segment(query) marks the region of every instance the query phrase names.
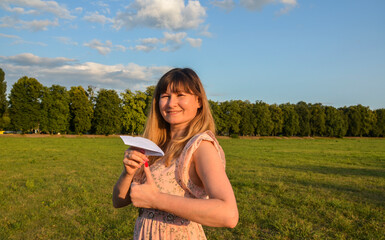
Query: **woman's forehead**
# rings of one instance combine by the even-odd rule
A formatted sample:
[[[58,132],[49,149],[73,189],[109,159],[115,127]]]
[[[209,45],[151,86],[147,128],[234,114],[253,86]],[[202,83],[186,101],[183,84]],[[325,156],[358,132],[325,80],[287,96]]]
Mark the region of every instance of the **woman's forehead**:
[[[170,92],[174,93],[183,92],[190,93],[192,92],[188,85],[181,82],[176,82],[178,83],[170,83],[164,91],[165,92]]]

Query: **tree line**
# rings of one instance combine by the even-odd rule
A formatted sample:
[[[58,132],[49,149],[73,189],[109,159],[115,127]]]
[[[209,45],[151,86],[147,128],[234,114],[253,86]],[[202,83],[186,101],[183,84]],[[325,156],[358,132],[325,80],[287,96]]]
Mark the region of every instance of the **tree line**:
[[[134,135],[142,133],[150,106],[155,86],[150,86],[144,91],[137,91],[133,92],[127,89],[119,95],[115,90],[101,89],[96,92],[95,87],[89,86],[86,90],[81,86],[74,86],[67,90],[64,86],[56,85],[49,87],[44,86],[36,79],[25,76],[19,79],[12,87],[8,102],[6,96],[6,84],[3,71],[0,67],[0,130],[11,130],[15,131],[53,134],[62,133],[73,134],[129,134]],[[312,104],[301,101],[296,104],[269,104],[259,101],[252,103],[248,101],[235,100],[219,102],[209,100],[210,105],[219,135],[230,136],[322,136],[333,137],[356,136],[385,137],[385,109],[372,110],[368,107],[360,105],[338,108],[323,105],[319,103]]]

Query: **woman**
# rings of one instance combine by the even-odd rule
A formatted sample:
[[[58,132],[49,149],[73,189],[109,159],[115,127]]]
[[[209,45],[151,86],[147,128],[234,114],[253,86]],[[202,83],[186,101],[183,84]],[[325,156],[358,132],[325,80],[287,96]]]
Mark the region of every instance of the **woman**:
[[[132,204],[139,209],[139,216],[135,224],[134,239],[206,239],[203,229],[201,225],[216,227],[235,227],[238,221],[238,212],[233,190],[225,172],[225,160],[223,151],[213,134],[215,127],[205,92],[198,76],[193,70],[176,68],[169,71],[160,79],[155,89],[150,112],[143,135],[157,144],[165,152],[165,156],[156,158],[147,158],[141,149],[130,148],[124,152],[124,169],[114,188],[113,195],[113,205],[117,208]]]

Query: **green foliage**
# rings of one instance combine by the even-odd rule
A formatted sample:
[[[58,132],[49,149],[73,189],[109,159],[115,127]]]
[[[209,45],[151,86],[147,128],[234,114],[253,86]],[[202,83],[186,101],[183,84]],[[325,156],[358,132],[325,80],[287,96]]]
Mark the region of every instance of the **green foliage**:
[[[310,136],[311,132],[310,128],[310,124],[311,114],[308,106],[309,105],[302,101],[300,102],[299,102],[295,105],[295,109],[298,115],[299,119],[299,124],[300,128],[298,133],[300,137],[301,136]]]
[[[146,121],[146,115],[145,113],[147,105],[147,100],[149,96],[145,93],[140,91],[136,91],[134,95],[128,88],[126,92],[121,94],[123,102],[123,114],[122,119],[123,131],[132,134],[130,135],[139,134],[143,132]]]
[[[225,116],[223,112],[222,105],[218,102],[216,102],[209,100],[209,102],[211,110],[216,126],[216,130],[219,135],[224,135],[228,133],[228,131],[226,125]]]
[[[225,135],[230,135],[234,134],[238,135],[240,132],[240,128],[241,116],[240,114],[241,110],[240,106],[242,102],[241,100],[236,101],[232,100],[233,101],[226,101],[221,103],[221,107],[223,108],[222,113],[223,111],[223,117],[225,124],[224,132],[228,134]]]
[[[50,88],[45,90],[43,96],[41,104],[42,108],[41,131],[48,132],[52,134],[61,132],[62,133],[67,132],[69,127],[70,112],[69,109],[69,95],[65,87],[57,85],[53,85]]]
[[[6,98],[6,93],[7,85],[5,81],[5,75],[4,71],[0,68],[0,117],[2,117],[5,113],[7,109],[8,104]]]
[[[25,76],[21,78],[14,84],[10,94],[10,112],[11,124],[15,130],[20,130],[23,132],[31,131],[35,130],[39,130],[39,126],[41,117],[41,109],[40,104],[42,99],[43,93],[43,85],[34,78],[29,78]]]
[[[293,136],[297,134],[299,130],[300,126],[299,125],[299,118],[294,106],[294,105],[288,103],[286,104],[281,104],[280,107],[282,109],[283,115],[283,120],[284,124],[283,125],[283,134],[285,134],[287,136]]]
[[[343,111],[330,106],[326,106],[325,109],[325,132],[326,136],[333,137],[342,137],[346,135],[347,129],[347,123],[345,119],[344,118]]]
[[[241,117],[240,126],[240,134],[244,136],[253,136],[255,131],[253,119],[255,119],[255,115],[253,113],[253,105],[246,101],[240,104],[241,111],[240,112]]]
[[[93,125],[95,129],[96,134],[102,134],[107,135],[112,134],[119,133],[121,129],[121,121],[122,113],[121,104],[121,100],[115,90],[111,90],[101,89],[98,93],[96,100],[95,110],[94,114]]]
[[[146,114],[146,118],[147,117],[151,109],[152,102],[155,89],[155,86],[153,85],[148,87],[147,87],[145,92],[146,98],[146,108],[144,113]]]
[[[374,124],[373,133],[374,131],[374,136],[381,137],[385,137],[385,109],[378,109],[375,111],[376,119],[376,123]]]
[[[238,225],[233,229],[209,227],[204,227],[208,239],[382,239],[385,234],[384,176],[385,146],[385,139],[291,139],[287,140],[268,138],[260,139],[218,139],[226,154],[226,171],[235,193],[240,216]],[[0,174],[0,239],[132,239],[137,210],[133,205],[121,209],[114,209],[112,205],[112,188],[121,173],[122,165],[122,154],[126,147],[118,137],[49,137],[37,138],[0,136],[0,145],[6,150],[0,152],[0,169],[7,169]]]
[[[310,114],[311,112],[310,125],[311,135],[316,136],[323,136],[325,132],[325,112],[324,108],[321,103],[317,103],[315,104],[309,104],[310,106]]]
[[[4,71],[0,68],[0,130],[2,130],[9,126],[10,121],[9,117],[7,113],[8,106],[8,102],[6,98],[6,93],[7,85],[5,81],[5,75]]]
[[[273,104],[269,106],[269,110],[271,114],[271,118],[273,126],[272,131],[272,135],[276,136],[282,132],[284,121],[283,112],[281,108],[277,105],[275,104]]]
[[[91,123],[93,115],[93,106],[88,98],[85,90],[80,86],[76,87],[71,87],[69,92],[70,106],[70,129],[77,134],[81,134],[86,132],[91,129]]]
[[[95,91],[96,87],[91,85],[89,85],[87,89],[87,95],[89,100],[93,107],[94,105],[95,107],[96,101],[96,96]]]
[[[269,136],[273,130],[274,126],[273,121],[272,123],[271,115],[268,104],[265,103],[261,101],[257,101],[253,106],[254,123],[255,133],[256,135],[263,136]]]
[[[368,108],[370,107],[365,107],[359,104],[360,105],[352,106],[348,107],[350,108],[345,108],[343,109],[348,119],[348,129],[347,134],[350,136],[368,136],[371,132],[376,122],[376,115]]]

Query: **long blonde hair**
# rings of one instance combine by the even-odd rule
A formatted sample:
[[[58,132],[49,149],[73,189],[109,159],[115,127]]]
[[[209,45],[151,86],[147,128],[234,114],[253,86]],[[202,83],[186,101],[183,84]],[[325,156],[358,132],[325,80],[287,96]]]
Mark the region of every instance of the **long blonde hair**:
[[[153,97],[150,112],[146,124],[143,136],[151,140],[159,146],[165,153],[165,165],[169,166],[175,158],[179,157],[183,149],[189,140],[196,134],[209,130],[215,133],[215,125],[205,91],[201,82],[197,74],[191,68],[174,68],[162,76],[156,86]],[[171,140],[170,133],[170,125],[163,118],[160,112],[159,103],[160,95],[166,92],[169,87],[172,92],[186,92],[197,96],[202,106],[198,110],[196,116],[191,121],[184,135],[176,139]],[[160,158],[155,158],[151,160],[151,164]]]

